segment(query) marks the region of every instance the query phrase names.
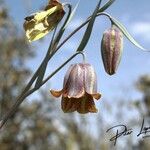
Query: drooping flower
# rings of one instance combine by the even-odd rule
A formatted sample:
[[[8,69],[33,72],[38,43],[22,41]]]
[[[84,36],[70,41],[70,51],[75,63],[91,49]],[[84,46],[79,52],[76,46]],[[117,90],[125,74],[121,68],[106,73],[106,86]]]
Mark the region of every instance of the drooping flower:
[[[116,73],[117,69],[121,59],[123,47],[123,35],[121,31],[115,26],[114,25],[109,29],[108,29],[104,32],[101,44],[101,50],[102,58],[105,70],[109,75],[114,75],[112,74]]]
[[[93,67],[90,64],[86,63],[80,63],[76,64],[72,64],[68,70],[65,76],[63,85],[63,89],[59,91],[50,90],[51,94],[55,97],[59,97],[62,95],[61,105],[62,109],[65,113],[72,112],[76,111],[83,114],[90,112],[92,113],[96,113],[97,111],[96,106],[95,108],[94,98],[98,100],[102,96],[98,93],[97,92],[97,83],[96,74]]]
[[[25,18],[24,27],[26,34],[27,37],[30,42],[33,41],[37,40],[43,37],[51,31],[53,30],[63,17],[65,13],[65,12],[61,3],[60,3],[56,0],[51,0],[47,6],[46,6],[44,10],[31,15]]]

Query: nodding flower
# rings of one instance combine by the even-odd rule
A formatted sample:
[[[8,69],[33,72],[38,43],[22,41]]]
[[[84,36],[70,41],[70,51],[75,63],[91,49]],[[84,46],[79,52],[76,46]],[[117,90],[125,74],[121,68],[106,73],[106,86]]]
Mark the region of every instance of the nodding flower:
[[[95,106],[94,99],[100,99],[101,95],[102,94],[97,93],[97,81],[96,74],[93,67],[90,64],[86,63],[79,63],[75,64],[72,64],[68,70],[65,76],[63,85],[63,89],[59,91],[50,90],[51,94],[55,97],[59,97],[62,95],[61,105],[62,109],[65,113],[68,113],[76,111],[83,114],[90,112],[92,113],[96,113],[97,111],[96,107]]]

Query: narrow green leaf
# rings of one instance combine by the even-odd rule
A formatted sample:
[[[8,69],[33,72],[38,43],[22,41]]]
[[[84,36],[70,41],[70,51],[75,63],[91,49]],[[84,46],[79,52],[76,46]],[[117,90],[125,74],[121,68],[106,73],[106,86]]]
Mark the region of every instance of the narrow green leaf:
[[[66,28],[72,19],[79,5],[80,1],[81,0],[79,0],[75,6],[73,10],[67,20],[63,28],[64,30]]]
[[[78,48],[77,47],[77,51],[83,51],[88,42],[91,35],[91,34],[95,20],[97,14],[102,0],[100,0],[97,5],[92,15],[86,30],[83,37],[81,42]]]
[[[35,88],[39,88],[41,83],[42,83],[46,70],[48,62],[46,59],[45,60],[41,66],[39,71],[37,79],[35,84]]]
[[[111,20],[113,24],[115,24],[123,33],[131,43],[132,43],[137,47],[144,51],[150,51],[148,50],[147,50],[140,45],[130,34],[127,30],[119,21],[114,18],[110,17]]]
[[[62,30],[68,21],[71,15],[72,11],[72,5],[70,4],[66,4],[63,6],[68,6],[68,10],[69,10],[66,18],[63,25],[62,24],[61,30]]]
[[[98,12],[103,12],[104,11],[116,1],[114,0],[109,0],[104,6],[100,8]]]
[[[74,9],[72,11],[72,6],[69,4],[67,5],[69,9],[69,10],[68,14],[64,23],[60,29],[55,39],[55,46],[58,44],[66,28],[72,19],[78,7],[80,0],[79,0]]]

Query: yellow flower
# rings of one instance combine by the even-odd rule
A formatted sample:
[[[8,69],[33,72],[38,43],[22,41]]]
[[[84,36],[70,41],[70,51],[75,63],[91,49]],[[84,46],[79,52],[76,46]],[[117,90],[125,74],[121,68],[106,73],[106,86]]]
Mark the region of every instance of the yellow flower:
[[[97,93],[97,83],[96,74],[93,67],[89,64],[85,63],[78,63],[80,64],[75,64],[71,65],[65,76],[64,80],[63,89],[59,91],[50,90],[51,94],[56,97],[60,97],[62,94],[62,99],[61,103],[62,109],[65,113],[69,112],[73,112],[76,111],[83,114],[90,112],[92,113],[96,113],[97,111],[96,106],[95,108],[94,98],[98,100],[101,96],[101,94]]]
[[[61,3],[60,3],[56,0],[51,0],[47,6],[46,5],[45,10],[38,12],[25,18],[24,27],[26,34],[27,37],[30,42],[33,41],[37,40],[43,37],[48,33],[53,30],[63,17],[65,13],[63,7]]]

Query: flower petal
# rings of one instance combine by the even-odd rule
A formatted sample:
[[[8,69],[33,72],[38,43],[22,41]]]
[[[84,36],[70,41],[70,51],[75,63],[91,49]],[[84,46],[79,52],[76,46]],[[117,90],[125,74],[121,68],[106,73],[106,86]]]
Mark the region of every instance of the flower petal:
[[[34,19],[38,22],[42,21],[44,18],[52,14],[60,9],[60,6],[55,6],[45,11],[37,12],[35,16],[34,15]]]
[[[77,110],[77,112],[84,114],[89,112],[93,113],[97,113],[97,109],[96,109],[94,101],[91,95],[87,94],[83,97],[81,98],[80,98]]]
[[[96,74],[93,67],[89,64],[85,63],[83,67],[84,67],[84,73],[85,87],[85,91],[89,94],[96,94],[97,92],[97,79]]]
[[[71,70],[73,69],[74,65],[72,64],[67,71],[65,75],[64,80],[63,86],[65,89],[66,83],[70,75]]]
[[[34,28],[32,29],[27,29],[26,32],[26,37],[28,38],[29,42],[38,40],[39,39],[43,37],[47,34],[48,34],[50,30],[52,30],[52,28],[50,29],[51,28],[44,27],[43,23],[38,23],[40,24],[34,25]]]
[[[67,73],[66,79],[68,80],[64,81],[65,85],[63,94],[64,97],[73,98],[78,98],[83,97],[83,96],[85,93],[83,78],[84,75],[82,74],[84,73],[82,68],[81,68],[79,64],[75,64],[74,67],[73,65],[69,74],[69,78]]]
[[[63,90],[58,91],[52,90],[50,90],[50,93],[55,97],[60,97],[63,91]]]
[[[44,11],[38,12],[32,15],[25,18],[24,28],[26,33],[26,35],[29,41],[34,41],[39,39],[46,35],[48,33],[55,28],[55,27],[59,22],[62,18],[64,14],[64,12],[62,7],[63,6],[59,4],[51,8],[51,6],[52,5],[47,5],[50,7],[48,10],[48,6]]]
[[[68,113],[76,111],[77,108],[76,101],[74,98],[62,97],[61,105],[63,112]]]

